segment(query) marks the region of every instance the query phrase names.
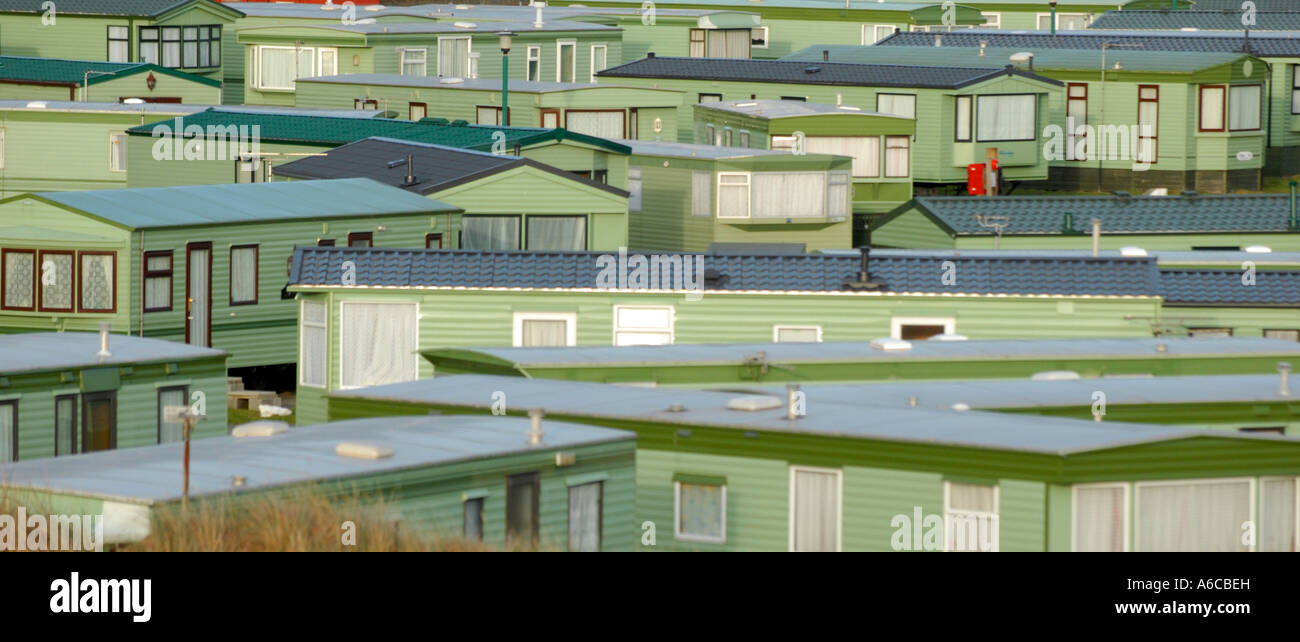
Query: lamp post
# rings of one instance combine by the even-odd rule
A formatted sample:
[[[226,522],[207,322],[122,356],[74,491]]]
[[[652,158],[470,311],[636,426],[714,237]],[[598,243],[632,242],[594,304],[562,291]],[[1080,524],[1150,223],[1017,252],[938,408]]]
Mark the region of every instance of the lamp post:
[[[510,123],[508,97],[509,70],[508,61],[508,55],[511,48],[514,33],[509,31],[502,31],[497,34],[499,38],[499,43],[502,54],[502,118],[500,124],[508,126]]]
[[[1049,0],[1050,9],[1051,11],[1050,22],[1050,26],[1051,34],[1054,35],[1056,34],[1056,7],[1059,0]]]
[[[117,72],[110,72],[90,70],[88,69],[83,74],[82,97],[82,102],[88,102],[88,80],[91,75],[116,75]]]

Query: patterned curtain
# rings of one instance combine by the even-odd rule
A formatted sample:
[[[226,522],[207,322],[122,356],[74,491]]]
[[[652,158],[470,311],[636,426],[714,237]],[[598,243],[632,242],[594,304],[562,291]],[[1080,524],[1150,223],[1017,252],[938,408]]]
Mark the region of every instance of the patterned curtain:
[[[1083,552],[1120,552],[1124,550],[1125,527],[1125,515],[1124,488],[1119,486],[1107,486],[1105,487],[1078,487],[1075,492],[1075,550]]]
[[[108,310],[113,308],[114,299],[113,284],[113,273],[114,255],[82,255],[81,308],[88,310]]]
[[[679,485],[679,517],[678,532],[684,535],[719,539],[723,538],[723,487],[716,485],[693,484],[682,482]]]
[[[5,252],[4,271],[4,305],[8,307],[15,307],[28,308],[34,306],[33,297],[34,271],[35,255],[31,253]]]

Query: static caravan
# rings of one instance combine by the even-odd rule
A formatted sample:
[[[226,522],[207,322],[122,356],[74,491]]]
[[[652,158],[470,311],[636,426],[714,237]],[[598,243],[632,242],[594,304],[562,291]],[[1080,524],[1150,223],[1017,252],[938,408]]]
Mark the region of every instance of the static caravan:
[[[0,462],[22,461],[179,441],[183,439],[183,425],[165,412],[169,406],[187,406],[202,416],[193,425],[192,438],[226,435],[226,353],[218,350],[120,334],[112,336],[105,330],[98,334],[87,332],[43,332],[0,335]]]
[[[1293,270],[1276,270],[1260,269],[1251,261],[1227,269],[1191,269],[1161,268],[1160,277],[1163,300],[1159,331],[1163,334],[1184,334],[1195,337],[1260,336],[1300,342],[1300,272]]]
[[[526,252],[325,247],[299,247],[295,251],[288,292],[298,294],[301,348],[296,419],[302,424],[323,421],[327,393],[335,390],[411,380],[432,375],[434,370],[417,356],[420,349],[463,346],[515,346],[524,347],[617,346],[808,340],[810,334],[828,341],[865,341],[891,336],[910,341],[955,332],[977,339],[1016,338],[1149,338],[1160,308],[1156,262],[1149,257],[870,257],[865,267],[857,254],[731,255],[623,252]],[[355,280],[343,281],[339,266],[346,260],[356,266]]]
[[[191,452],[190,501],[242,503],[260,499],[295,498],[294,491],[320,493],[329,500],[359,498],[363,505],[381,505],[386,517],[418,533],[434,537],[478,540],[495,548],[568,551],[630,551],[638,535],[633,521],[635,436],[633,432],[544,420],[538,427],[538,442],[531,441],[529,420],[506,417],[447,417],[366,418],[293,430],[276,422],[261,422],[236,428],[232,435],[195,442]],[[0,490],[10,498],[57,513],[103,515],[105,544],[123,544],[148,538],[153,520],[180,509],[182,498],[182,460],[179,444],[167,444],[49,461],[0,465]]]
[[[605,172],[585,177],[522,157],[372,137],[278,167],[278,178],[307,179],[367,178],[450,204],[463,212],[449,213],[427,237],[425,247],[497,250],[615,250],[628,245],[627,192],[605,183]]]
[[[424,247],[425,239],[443,215],[459,212],[458,208],[365,179],[22,194],[0,201],[0,329],[5,333],[90,330],[107,321],[118,332],[222,349],[230,353],[229,368],[291,364],[296,361],[293,296],[284,291],[290,254],[295,245],[325,243]]]
[[[870,64],[824,60],[819,48],[815,60],[725,60],[651,57],[598,73],[600,83],[671,88],[688,91],[698,104],[715,101],[790,100],[857,107],[861,110],[892,114],[932,125],[918,129],[909,141],[910,177],[919,189],[944,189],[951,184],[966,186],[970,164],[984,163],[991,150],[996,150],[1003,180],[1013,182],[1047,179],[1049,166],[1040,153],[1053,102],[1064,92],[1063,83],[991,60],[983,66],[969,57],[960,63],[901,63],[897,54]],[[970,107],[978,101],[985,108],[974,121],[957,114],[971,115]],[[679,140],[690,141],[693,131],[679,129]],[[692,118],[686,106],[681,123]],[[872,47],[851,47],[847,49],[877,50]]]
[[[870,238],[874,245],[899,248],[1012,249],[1091,249],[1093,221],[1098,221],[1098,247],[1107,251],[1128,248],[1173,251],[1249,251],[1253,254],[1300,251],[1300,218],[1290,197],[1279,194],[1203,195],[1186,191],[1180,195],[1158,196],[1014,196],[987,198],[920,196],[876,221]]]
[[[223,81],[223,30],[242,16],[241,11],[211,0],[73,0],[49,4],[28,0],[2,0],[0,4],[0,29],[5,35],[0,51],[2,55],[124,63],[148,63],[207,77],[219,83]],[[227,41],[226,49],[234,48],[234,41]],[[220,101],[194,101],[215,104]]]
[[[220,104],[222,83],[216,79],[144,62],[106,62],[82,60],[24,57],[4,55],[0,57],[0,99],[119,102],[192,103],[204,105]]]
[[[1233,375],[1273,373],[1277,363],[1300,359],[1300,343],[1258,338],[1054,339],[953,340],[961,337],[941,334],[937,340],[901,341],[818,341],[821,329],[775,326],[770,343],[748,343],[617,347],[599,346],[555,348],[528,347],[446,347],[425,349],[422,354],[437,374],[487,374],[611,383],[640,383],[661,386],[717,387],[736,384],[913,381],[946,379],[963,381],[999,379],[1026,380],[1036,374],[1055,371],[1071,372],[1088,381],[1195,375]],[[930,405],[929,394],[919,397]]]
[[[494,394],[505,395],[511,415],[539,407],[551,418],[637,432],[636,520],[658,525],[654,546],[641,543],[637,551],[1297,551],[1297,484],[1300,479],[1300,439],[1280,435],[967,410],[934,410],[907,405],[879,406],[851,395],[819,397],[814,387],[801,396],[788,393],[715,392],[473,375],[457,375],[333,393],[330,406],[331,417],[423,415],[431,411],[485,415],[492,410]],[[1241,524],[1256,521],[1259,538],[1241,538]]]
[[[503,61],[498,32],[513,32],[510,77],[523,80],[530,79],[569,83],[588,80],[592,74],[621,59],[621,29],[599,24],[555,21],[536,26],[532,23],[459,21],[451,22],[324,24],[241,28],[238,32],[239,43],[246,48],[249,72],[244,83],[246,104],[294,105],[296,79],[357,73],[394,74],[448,78],[500,78]],[[534,48],[540,56],[530,62],[523,53]]]
[[[909,145],[916,133],[916,120],[902,116],[874,112],[848,105],[835,105],[786,100],[740,100],[702,103],[694,108],[695,142],[764,149],[788,149],[801,153],[825,153],[851,156],[854,160],[852,171],[854,189],[853,212],[864,216],[884,213],[910,199],[912,192],[912,177]]]

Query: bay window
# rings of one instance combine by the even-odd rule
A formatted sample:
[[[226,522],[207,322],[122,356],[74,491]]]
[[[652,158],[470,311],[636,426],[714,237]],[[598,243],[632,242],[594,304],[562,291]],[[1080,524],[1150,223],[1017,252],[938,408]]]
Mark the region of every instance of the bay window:
[[[846,217],[851,214],[852,208],[853,189],[849,172],[841,172],[837,171],[828,173],[827,200],[827,207],[826,216],[833,217]]]
[[[1036,115],[1037,97],[1031,93],[1019,95],[982,95],[977,97],[977,139],[981,142],[1016,141],[1034,140],[1036,131]]]
[[[116,252],[84,251],[79,253],[79,273],[77,281],[80,287],[79,294],[79,312],[106,312],[110,313],[115,311],[116,259]]]
[[[609,139],[620,139],[625,137],[625,113],[622,109],[614,110],[578,110],[570,109],[565,111],[565,129],[578,133]]]
[[[181,41],[182,29],[178,27],[164,27],[161,29],[162,53],[161,60],[162,58],[161,66],[172,68],[177,68],[182,66],[181,61]]]
[[[1234,131],[1248,131],[1259,130],[1261,126],[1261,107],[1262,85],[1234,85],[1229,88],[1228,108],[1229,130]]]
[[[1200,87],[1199,108],[1199,130],[1205,132],[1221,132],[1225,130],[1226,88],[1222,85],[1204,85]]]
[[[813,218],[826,216],[827,172],[760,172],[751,175],[752,186],[751,195],[751,217],[756,218]]]
[[[880,136],[809,136],[804,139],[804,152],[809,153],[827,154],[852,157],[852,175],[856,177],[879,177]],[[774,139],[773,148],[777,148]]]
[[[19,250],[6,248],[0,254],[3,258],[3,308],[13,310],[35,310],[36,259],[36,252],[32,250]]]
[[[42,250],[39,254],[40,271],[42,275],[39,285],[38,307],[40,311],[57,312],[72,312],[74,308],[74,291],[75,253],[71,251]]]
[[[886,136],[885,177],[890,178],[904,178],[910,176],[910,136]]]

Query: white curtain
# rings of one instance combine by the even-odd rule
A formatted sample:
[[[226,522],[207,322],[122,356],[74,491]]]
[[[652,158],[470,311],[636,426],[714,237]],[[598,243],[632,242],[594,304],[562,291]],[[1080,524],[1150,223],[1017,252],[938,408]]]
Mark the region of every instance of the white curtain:
[[[1035,138],[1036,126],[1036,95],[1003,95],[979,96],[977,103],[977,136],[979,141],[1002,141],[1031,140]]]
[[[566,114],[566,128],[570,131],[608,139],[620,139],[624,137],[624,112],[620,110],[598,111],[584,111],[568,110]]]
[[[957,96],[955,100],[956,117],[955,128],[955,139],[959,141],[971,141],[972,96]]]
[[[741,174],[718,174],[718,206],[717,217],[722,218],[749,218],[750,194],[749,175]]]
[[[996,551],[999,546],[999,527],[995,486],[976,484],[948,483],[948,505],[945,514],[945,534],[948,550],[959,551]]]
[[[25,308],[34,306],[35,261],[35,254],[24,252],[11,252],[5,253],[4,270],[4,304],[8,307],[21,307]]]
[[[829,172],[829,184],[827,190],[827,215],[832,217],[843,216],[847,217],[852,212],[852,188],[850,176],[847,172]]]
[[[55,405],[56,456],[75,454],[78,437],[76,429],[77,406],[76,395],[56,397]]]
[[[713,208],[712,195],[713,173],[708,171],[695,170],[692,174],[691,200],[692,204],[691,212],[692,216],[711,216]]]
[[[1292,479],[1261,479],[1259,546],[1258,550],[1265,552],[1294,552],[1300,549],[1297,542],[1296,521],[1296,481]]]
[[[1261,103],[1261,86],[1256,85],[1231,86],[1229,93],[1229,129],[1234,130],[1255,130],[1260,129]]]
[[[486,107],[480,106],[476,108],[476,123],[482,125],[500,125],[501,109],[497,107]]]
[[[1224,130],[1224,89],[1221,85],[1211,87],[1202,87],[1200,97],[1200,130]]]
[[[407,381],[415,379],[418,360],[416,352],[417,304],[404,304],[343,302],[340,335],[341,385],[345,387],[362,387]]]
[[[591,82],[596,82],[595,74],[607,67],[607,48],[604,44],[591,47]]]
[[[1144,100],[1139,102],[1138,109],[1138,134],[1139,138],[1137,159],[1148,163],[1155,162],[1158,157],[1156,148],[1158,133],[1158,101],[1152,100]],[[1158,97],[1156,90],[1147,88],[1141,89],[1143,99],[1149,96],[1153,99]]]
[[[527,223],[527,250],[552,250],[581,251],[586,249],[586,216],[529,216]]]
[[[844,136],[838,137],[814,136],[804,138],[804,151],[808,153],[840,155],[852,157],[852,174],[858,177],[879,177],[880,136]]]
[[[877,94],[877,112],[911,118],[915,118],[915,95],[891,94]]]
[[[109,39],[108,61],[113,62],[129,62],[130,37],[129,28],[124,26],[108,26],[108,33]]]
[[[337,75],[337,49],[329,48],[322,48],[319,52],[319,69],[316,70],[319,76]]]
[[[558,75],[557,81],[561,82],[575,82],[574,74],[576,66],[575,58],[576,54],[576,44],[568,43],[570,44],[558,44],[559,61]]]
[[[804,218],[825,216],[826,208],[827,179],[825,172],[755,172],[752,176],[752,217],[757,218]]]
[[[573,552],[597,552],[600,550],[602,482],[597,482],[569,487],[569,507],[568,511],[569,537],[569,550]]]
[[[438,75],[446,77],[466,77],[469,73],[470,38],[466,37],[440,38],[438,42]]]
[[[159,393],[159,443],[182,441],[184,437],[183,430],[184,422],[165,422],[166,408],[187,405],[187,390],[183,388],[162,389]]]
[[[280,48],[262,48],[259,50],[260,56],[260,87],[272,89],[294,89],[294,80],[298,77],[296,65],[298,57],[294,49]]]
[[[410,76],[423,76],[427,75],[427,64],[426,66],[427,53],[427,49],[403,49],[401,52],[401,65],[400,74]]]
[[[162,46],[163,58],[162,66],[170,68],[177,68],[181,66],[181,36],[181,30],[178,28],[162,28],[162,35],[163,42]]]
[[[461,223],[461,249],[496,250],[519,250],[519,236],[520,216],[464,216]]]
[[[211,275],[209,270],[211,250],[207,249],[189,250],[188,260],[188,296],[193,299],[189,312],[189,332],[188,343],[208,348],[208,325],[210,321],[210,312],[209,307],[210,299]],[[85,285],[84,279],[82,285],[84,291]]]
[[[321,302],[303,300],[302,305],[301,330],[301,341],[299,365],[302,384],[321,387],[326,386],[326,375],[328,366],[327,355],[327,346],[328,338],[326,321],[328,306]]]
[[[910,175],[910,138],[906,136],[886,136],[885,177],[898,177],[903,178]]]
[[[16,460],[16,454],[13,449],[14,437],[17,421],[17,402],[5,402],[0,404],[0,462],[10,462]]]
[[[701,58],[706,56],[705,39],[706,39],[705,30],[701,29],[693,29],[689,31],[689,49],[688,56],[694,58]]]
[[[127,147],[127,138],[125,134],[113,134],[110,139],[110,169],[113,171],[126,171]]]
[[[568,321],[559,319],[523,319],[521,323],[521,347],[564,347],[568,345],[567,338]]]
[[[642,180],[641,175],[642,169],[639,167],[629,167],[628,172],[628,189],[629,193],[628,202],[628,209],[632,212],[639,212],[642,208]]]
[[[676,532],[684,535],[720,539],[724,536],[724,505],[723,501],[724,487],[718,485],[678,482],[678,506],[679,520]]]
[[[1174,484],[1145,485],[1139,484],[1137,488],[1137,526],[1136,551],[1197,551],[1216,552],[1245,551],[1249,548],[1242,543],[1242,525],[1250,519],[1250,485],[1247,480],[1221,482],[1197,482]]]
[[[69,254],[44,254],[42,258],[42,275],[49,268],[54,276],[54,283],[46,284],[42,278],[41,308],[71,309],[73,305],[73,257]]]
[[[257,258],[258,252],[256,247],[248,247],[246,248],[235,248],[231,250],[230,281],[230,298],[233,303],[244,303],[257,301]]]
[[[795,551],[810,552],[835,551],[838,535],[839,492],[837,475],[823,472],[796,470],[794,474],[794,536],[793,547]]]
[[[1124,488],[1120,486],[1107,486],[1103,487],[1077,487],[1075,497],[1075,515],[1074,532],[1075,550],[1083,552],[1120,552],[1124,550],[1125,526],[1126,521],[1124,495]]]
[[[114,276],[113,271],[114,255],[82,255],[81,308],[88,310],[107,310],[113,308],[114,300],[113,282]]]
[[[1294,329],[1267,329],[1263,331],[1263,337],[1266,338],[1278,339],[1290,341],[1300,341],[1300,330]]]

